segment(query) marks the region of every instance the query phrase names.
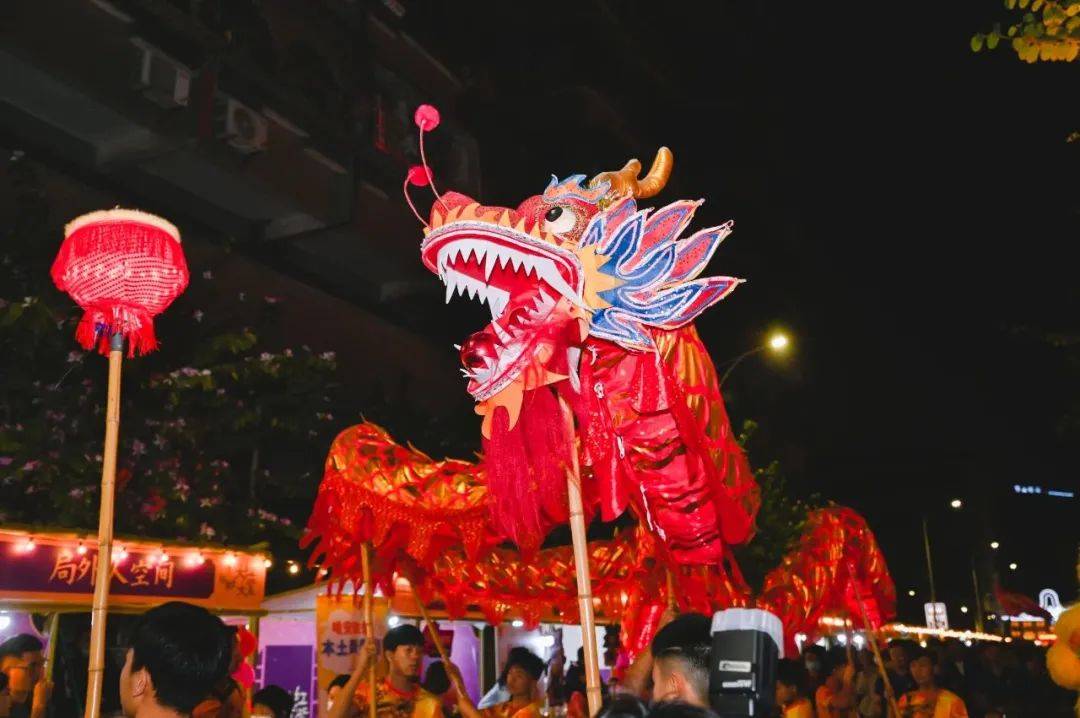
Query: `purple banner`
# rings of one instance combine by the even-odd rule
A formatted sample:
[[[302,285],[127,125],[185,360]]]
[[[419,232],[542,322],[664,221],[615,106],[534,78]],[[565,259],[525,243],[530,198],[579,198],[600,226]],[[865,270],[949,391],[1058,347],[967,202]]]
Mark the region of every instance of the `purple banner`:
[[[290,718],[309,718],[315,715],[315,703],[317,694],[314,647],[310,645],[267,645],[263,650],[262,686],[275,685],[287,690],[294,698],[294,705]]]
[[[45,593],[92,594],[96,578],[98,553],[96,549],[86,548],[83,553],[64,546],[42,545],[27,549],[15,544],[0,543],[0,551],[4,554],[0,564],[0,592],[13,591]],[[215,564],[208,560],[199,562],[184,558],[162,555],[160,551],[145,552],[135,550],[119,554],[114,558],[110,594],[118,595],[208,599],[215,590]]]

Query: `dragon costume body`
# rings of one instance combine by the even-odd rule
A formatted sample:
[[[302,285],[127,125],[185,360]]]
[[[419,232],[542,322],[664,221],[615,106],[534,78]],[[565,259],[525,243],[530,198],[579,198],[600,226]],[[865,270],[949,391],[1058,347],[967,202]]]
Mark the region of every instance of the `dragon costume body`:
[[[810,517],[804,542],[766,581],[762,595],[755,600],[740,574],[731,549],[751,539],[760,497],[753,473],[730,427],[712,360],[691,321],[734,290],[742,280],[724,276],[699,276],[733,226],[731,222],[684,235],[701,201],[678,201],[653,211],[636,204],[662,190],[672,170],[672,153],[662,148],[645,178],[637,161],[586,182],[582,174],[551,182],[544,191],[513,208],[489,207],[453,191],[436,197],[421,247],[422,262],[445,283],[447,302],[457,293],[488,304],[493,320],[460,344],[461,368],[481,419],[484,455],[480,462],[436,461],[394,443],[382,429],[366,423],[344,431],[333,444],[306,540],[319,541],[312,557],[344,580],[358,575],[357,543],[372,542],[383,577],[400,567],[398,556],[408,556],[410,576],[421,592],[441,596],[451,612],[478,604],[494,621],[511,605],[535,621],[542,606],[557,606],[568,617],[576,616],[572,566],[567,547],[540,548],[552,528],[568,522],[567,467],[577,459],[588,517],[612,521],[630,512],[638,525],[611,540],[590,542],[594,592],[609,613],[642,638],[670,590],[677,590],[681,605],[702,610],[758,602],[777,611],[790,632],[803,631],[823,612],[850,603],[852,580],[887,613],[892,608],[893,588],[873,537],[860,517],[846,509],[829,509]]]

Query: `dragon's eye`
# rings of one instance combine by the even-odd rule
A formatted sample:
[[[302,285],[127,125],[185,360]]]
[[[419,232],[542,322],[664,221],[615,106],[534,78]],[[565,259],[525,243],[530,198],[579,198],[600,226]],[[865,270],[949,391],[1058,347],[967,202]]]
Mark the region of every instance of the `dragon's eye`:
[[[577,223],[577,218],[576,214],[572,209],[562,206],[554,206],[545,213],[544,220],[544,229],[552,234],[561,235],[573,230]]]

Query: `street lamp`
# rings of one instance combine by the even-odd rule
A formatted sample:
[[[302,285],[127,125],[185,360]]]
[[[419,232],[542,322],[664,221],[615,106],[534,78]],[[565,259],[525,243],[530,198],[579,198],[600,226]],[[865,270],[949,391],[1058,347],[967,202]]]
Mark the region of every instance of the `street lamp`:
[[[770,348],[775,351],[782,351],[786,349],[790,342],[789,338],[784,333],[777,332],[771,336],[768,342]]]
[[[916,591],[912,589],[913,590],[909,590],[908,593],[909,597],[913,597],[916,595]]]
[[[995,540],[990,542],[990,548],[994,550],[998,549],[1000,545],[998,541]]]
[[[950,500],[950,506],[954,509],[958,509],[962,508],[963,504],[962,500],[958,498]]]
[[[769,336],[764,344],[749,350],[739,355],[732,360],[720,379],[720,385],[722,386],[729,375],[741,362],[751,356],[767,351],[771,352],[778,355],[786,353],[790,347],[791,341],[788,335],[779,331],[775,331]]]
[[[1014,571],[1018,569],[1018,564],[1014,562],[1009,564],[1009,569]]]

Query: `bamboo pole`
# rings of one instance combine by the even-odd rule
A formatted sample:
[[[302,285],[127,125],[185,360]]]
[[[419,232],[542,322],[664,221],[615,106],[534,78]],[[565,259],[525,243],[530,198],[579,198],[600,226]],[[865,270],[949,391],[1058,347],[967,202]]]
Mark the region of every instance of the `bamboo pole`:
[[[247,630],[252,633],[256,641],[256,648],[246,658],[246,660],[252,668],[254,672],[257,668],[259,653],[260,621],[260,616],[251,616],[247,622]],[[246,689],[247,704],[251,704],[255,690],[254,683]]]
[[[892,711],[892,715],[897,717],[901,716],[896,697],[885,667],[878,645],[878,635],[875,629],[870,624],[855,576],[850,564],[845,564],[848,572],[863,621],[864,628],[869,635],[869,641],[884,688],[887,700]]]
[[[112,574],[112,560],[115,478],[120,417],[120,399],[123,338],[122,334],[114,334],[110,341],[105,437],[102,471],[95,587],[91,615],[91,633],[85,718],[100,718],[105,659],[106,625],[109,593]]]
[[[362,569],[364,584],[364,598],[363,605],[366,633],[365,637],[369,644],[374,645],[375,638],[374,633],[373,587],[371,566],[370,545],[365,541],[361,546]],[[377,660],[372,659],[369,663],[368,689],[369,718],[376,718],[376,698],[377,694],[376,679],[376,668]]]
[[[976,613],[975,620],[976,630],[980,632],[984,632],[983,602],[976,568],[973,562],[972,567],[972,573],[975,601],[975,609]]]
[[[60,613],[55,611],[50,614],[48,621],[48,641],[47,652],[45,658],[45,667],[44,671],[46,680],[51,682],[54,674],[55,658],[58,640],[58,632]]]
[[[676,595],[675,592],[675,585],[674,576],[671,568],[667,566],[666,571],[667,605],[669,610],[673,613],[677,612],[678,608]]]
[[[845,652],[849,663],[854,668],[853,641],[853,622],[849,614],[845,613],[844,618]]]
[[[928,528],[928,519],[924,513],[922,520],[922,529],[924,542],[924,546],[928,575],[931,603],[936,604],[936,590],[933,570],[931,549]]]
[[[566,432],[572,438],[567,480],[569,509],[569,520],[572,538],[584,656],[587,698],[590,716],[595,716],[599,713],[602,703],[593,601],[592,596],[580,472],[576,444],[576,430],[572,410],[561,396],[559,400]]]
[[[422,618],[426,625],[440,659],[443,663],[447,674],[452,682],[459,696],[467,697],[464,687],[460,682],[457,671],[453,668],[442,642],[435,624],[430,617],[423,601],[415,590],[414,585],[413,595]]]

